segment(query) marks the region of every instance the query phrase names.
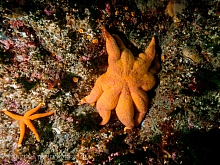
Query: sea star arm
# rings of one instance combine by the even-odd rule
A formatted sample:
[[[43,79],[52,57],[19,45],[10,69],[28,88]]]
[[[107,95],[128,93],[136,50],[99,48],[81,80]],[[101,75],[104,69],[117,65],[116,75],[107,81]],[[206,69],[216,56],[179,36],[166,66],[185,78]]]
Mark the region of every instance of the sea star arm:
[[[20,121],[20,135],[18,143],[18,147],[19,147],[23,144],[22,143],[24,137],[25,131],[25,125],[24,121]]]
[[[126,74],[129,74],[124,72],[128,72],[133,68],[134,58],[134,57],[130,50],[126,48],[126,47],[123,42],[119,36],[113,34],[112,37],[105,29],[104,35],[105,33],[106,39],[106,46],[108,54],[108,58],[109,68],[111,68],[115,71],[116,71],[116,67],[118,67],[118,66],[124,70],[122,71]],[[120,58],[120,62],[118,62],[118,65],[115,65],[117,61],[119,61]]]
[[[124,50],[128,50],[121,39],[118,35],[113,34],[112,36],[115,40],[119,49],[120,49],[120,52],[123,52]]]
[[[28,127],[34,134],[38,142],[40,142],[40,138],[39,135],[34,126],[29,119],[24,119],[24,122]]]
[[[48,112],[39,114],[35,114],[28,117],[28,119],[33,120],[44,117],[49,116],[55,113],[53,112],[55,111],[52,111]]]
[[[24,117],[28,117],[39,110],[44,104],[45,103],[40,103],[38,106],[28,111],[24,114]]]
[[[141,87],[144,91],[148,91],[152,89],[154,86],[156,82],[155,77],[149,72],[145,74],[144,74],[140,81],[139,82],[139,83]]]
[[[40,107],[45,103],[40,103],[37,107],[27,112],[26,112],[24,116],[20,116],[20,115],[13,114],[5,109],[2,110],[2,112],[3,112],[7,115],[16,120],[20,120],[20,135],[18,143],[18,147],[20,147],[22,143],[24,137],[25,131],[25,123],[35,135],[38,142],[40,141],[39,135],[38,134],[35,128],[31,122],[30,120],[32,120],[42,117],[48,116],[53,114],[54,113],[53,111],[45,113],[40,114],[36,114],[31,116],[28,116],[32,114],[35,112],[40,109]]]
[[[118,44],[120,44],[122,47],[120,40],[117,39],[117,36],[115,41],[115,38],[113,36],[112,37],[104,27],[103,30],[106,40],[106,47],[108,55],[108,62],[110,66],[115,64],[117,60],[119,60],[121,56],[121,51]],[[117,42],[116,41],[116,40],[120,42],[119,43]]]
[[[109,121],[111,114],[111,110],[113,110],[116,106],[118,103],[118,99],[121,91],[121,87],[118,83],[117,85],[113,86],[109,89],[103,92],[103,93],[97,102],[96,107],[99,113],[103,120],[102,121],[100,124],[100,125],[104,125]]]
[[[148,109],[148,97],[146,93],[142,90],[137,88],[133,88],[131,91],[131,95],[136,109],[135,116],[134,115],[135,126],[138,126],[140,124],[144,117]]]
[[[24,117],[23,116],[17,115],[10,112],[5,109],[3,109],[2,112],[3,112],[10,117],[16,120],[20,120]]]
[[[156,44],[155,42],[155,38],[153,37],[148,47],[146,48],[145,53],[140,53],[138,58],[137,59],[134,63],[133,70],[134,71],[140,74],[142,74],[148,72],[149,68],[150,67],[153,60],[154,60],[156,51],[155,48]]]
[[[116,110],[116,113],[120,121],[125,125],[125,129],[124,130],[128,129],[132,129],[134,126],[134,118],[133,120],[134,114],[134,110],[133,103],[129,90],[127,86],[123,86],[125,87],[123,88],[119,98],[117,106],[115,110]]]
[[[118,67],[119,65],[122,73],[123,71],[123,75],[127,76],[127,74],[128,76],[133,68],[134,63],[135,61],[134,57],[132,53],[129,49],[124,49],[126,50],[123,50],[121,54],[121,58],[119,62],[118,60]]]
[[[154,37],[152,37],[152,39],[150,43],[146,49],[145,48],[145,53],[146,55],[144,59],[146,61],[151,64],[151,63],[155,56],[156,52],[156,42]]]
[[[109,119],[110,121],[111,111],[109,110],[104,109],[106,110],[98,110],[99,114],[102,118],[102,123],[101,121],[100,125],[106,125],[104,124],[108,123]]]
[[[79,105],[83,105],[81,104],[87,103],[91,104],[96,102],[99,99],[103,92],[102,85],[105,81],[105,79],[104,81],[106,73],[102,75],[96,80],[95,85],[92,90],[90,94],[82,99],[81,100],[78,104]]]

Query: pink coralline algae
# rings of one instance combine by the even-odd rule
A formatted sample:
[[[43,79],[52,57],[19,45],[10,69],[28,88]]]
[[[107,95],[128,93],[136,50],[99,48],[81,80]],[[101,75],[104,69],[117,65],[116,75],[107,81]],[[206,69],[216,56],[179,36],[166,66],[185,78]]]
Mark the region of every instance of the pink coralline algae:
[[[11,28],[18,28],[24,26],[23,22],[20,20],[13,20],[11,21],[10,22]]]
[[[14,42],[9,39],[5,40],[0,40],[0,44],[1,42],[4,46],[6,50],[8,50],[14,46]]]
[[[54,12],[55,10],[55,6],[54,6],[50,4],[44,9],[44,13],[45,12],[47,16],[51,16]]]

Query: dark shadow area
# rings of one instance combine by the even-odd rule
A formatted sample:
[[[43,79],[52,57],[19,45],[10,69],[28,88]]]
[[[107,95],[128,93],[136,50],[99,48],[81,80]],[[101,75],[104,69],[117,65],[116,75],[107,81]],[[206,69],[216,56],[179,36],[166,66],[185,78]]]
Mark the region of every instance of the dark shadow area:
[[[14,54],[12,51],[8,50],[4,52],[0,50],[0,61],[4,64],[8,64],[12,63],[12,61],[15,55]]]
[[[99,116],[100,115],[96,112],[89,112],[85,115],[81,114],[78,116],[73,116],[73,120],[76,121],[77,121],[78,124],[75,124],[75,128],[73,129],[77,129],[75,130],[79,132],[86,131],[91,132],[93,131],[97,131],[101,129],[99,128],[103,127],[98,124],[102,121],[98,119],[100,118],[101,119]]]
[[[39,81],[29,81],[27,77],[21,77],[17,79],[17,82],[21,84],[22,84],[22,85],[26,91],[27,92],[33,88]]]
[[[203,95],[208,92],[211,91],[215,91],[220,89],[220,69],[216,69],[216,71],[211,71],[207,69],[203,68],[198,68],[198,71],[191,76],[193,77],[188,78],[188,83],[186,83],[184,88],[180,90],[182,91],[181,92],[187,95],[191,95],[198,96]]]
[[[193,165],[204,165],[215,164],[220,161],[219,160],[220,136],[220,130],[217,128],[216,128],[209,131],[204,131],[194,130],[186,134],[183,134],[181,138],[181,142],[184,147],[185,145],[185,151],[183,152],[187,152],[189,157],[187,158],[189,159],[188,162],[189,163]]]

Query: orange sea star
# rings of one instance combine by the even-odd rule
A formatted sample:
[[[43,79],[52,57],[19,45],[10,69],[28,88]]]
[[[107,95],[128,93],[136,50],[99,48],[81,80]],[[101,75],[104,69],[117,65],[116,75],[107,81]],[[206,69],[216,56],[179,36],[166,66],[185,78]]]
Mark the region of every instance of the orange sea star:
[[[2,110],[2,112],[3,112],[7,115],[16,120],[19,120],[20,122],[20,137],[18,143],[18,147],[20,147],[22,143],[24,137],[25,131],[25,123],[29,128],[34,134],[38,142],[40,142],[40,138],[39,135],[34,126],[31,122],[31,120],[33,120],[44,117],[54,114],[54,111],[49,112],[45,113],[31,115],[34,113],[38,111],[44,103],[40,103],[37,107],[28,111],[24,114],[24,116],[14,114],[10,112],[5,109]]]
[[[148,97],[146,92],[153,88],[155,84],[155,79],[154,75],[159,71],[160,65],[159,61],[157,56],[155,56],[156,52],[156,48],[155,38],[153,37],[148,47],[146,48],[145,53],[140,53],[138,58],[136,60],[130,50],[126,48],[122,40],[116,35],[110,35],[104,27],[103,30],[106,40],[106,47],[108,55],[108,65],[107,72],[100,76],[97,80],[94,87],[89,95],[85,97],[81,100],[79,104],[89,103],[91,104],[97,102],[96,107],[99,113],[103,120],[100,124],[104,125],[110,120],[111,110],[115,109],[118,117],[121,122],[126,126],[125,129],[131,129],[135,126],[139,125],[143,119],[148,109]],[[154,66],[150,67],[153,61]]]

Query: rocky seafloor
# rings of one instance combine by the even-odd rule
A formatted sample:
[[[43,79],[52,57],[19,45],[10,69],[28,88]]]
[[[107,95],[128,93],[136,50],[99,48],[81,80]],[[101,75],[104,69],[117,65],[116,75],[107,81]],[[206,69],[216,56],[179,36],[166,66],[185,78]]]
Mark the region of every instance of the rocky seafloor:
[[[89,164],[117,164],[126,165],[131,164],[148,165],[201,165],[212,164],[219,160],[220,136],[220,6],[219,0],[175,0],[171,1],[163,0],[114,0],[108,1],[96,0],[92,1],[86,0],[9,0],[0,2],[0,107],[17,114],[22,114],[35,107],[41,102],[46,103],[39,112],[56,111],[54,115],[33,121],[42,141],[38,142],[33,134],[28,128],[21,147],[17,147],[20,131],[18,122],[0,112],[0,164],[30,165],[35,164],[54,165]],[[97,78],[106,71],[108,63],[104,37],[101,30],[102,25],[112,34],[117,34],[122,38],[126,45],[136,56],[145,49],[152,37],[156,36],[159,47],[157,51],[161,61],[161,69],[157,77],[157,85],[148,94],[150,100],[149,109],[141,125],[131,131],[124,132],[124,127],[118,119],[114,111],[108,124],[100,127],[101,118],[97,112],[96,108],[88,104],[78,105],[80,99],[89,94]]]

